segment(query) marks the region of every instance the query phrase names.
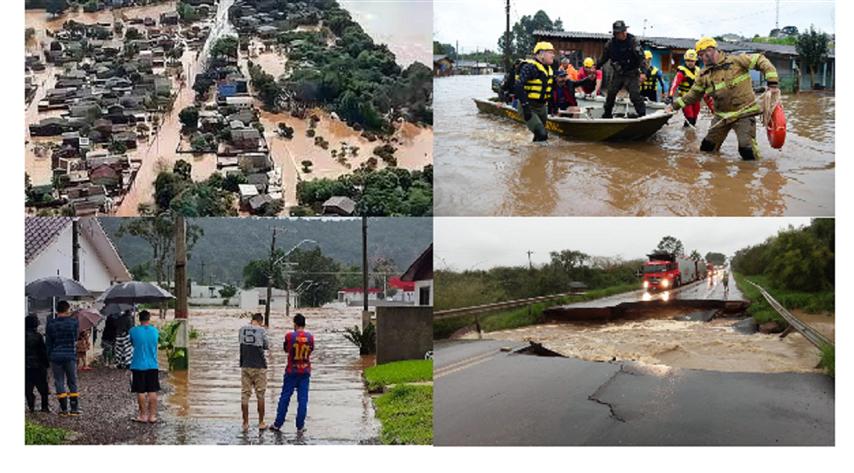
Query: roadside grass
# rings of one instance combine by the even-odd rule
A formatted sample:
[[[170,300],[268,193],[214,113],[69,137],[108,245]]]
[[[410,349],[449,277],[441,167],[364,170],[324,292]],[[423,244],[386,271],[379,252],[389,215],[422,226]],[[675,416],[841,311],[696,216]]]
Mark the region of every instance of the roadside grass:
[[[834,312],[835,308],[835,296],[833,291],[825,291],[813,293],[783,290],[772,286],[768,278],[764,276],[745,276],[738,273],[733,273],[738,289],[752,302],[747,311],[759,324],[774,321],[787,325],[785,321],[765,300],[757,288],[746,281],[752,281],[763,287],[781,304],[789,310],[800,309],[810,313]]]
[[[431,445],[433,440],[433,385],[419,385],[399,384],[375,399],[376,414],[382,425],[380,438],[383,444]]]
[[[364,375],[369,391],[374,392],[380,390],[386,386],[406,383],[426,381],[432,380],[433,366],[432,360],[405,360],[369,367],[364,370]]]
[[[543,311],[550,307],[572,303],[592,300],[640,289],[639,284],[623,284],[605,288],[592,290],[580,295],[575,295],[505,311],[480,316],[481,329],[485,332],[504,330],[541,323]],[[442,339],[450,337],[453,333],[465,327],[473,326],[476,318],[472,315],[467,315],[433,322],[434,339]]]
[[[835,347],[832,345],[826,345],[821,348],[821,357],[820,361],[819,366],[824,369],[826,373],[831,377],[835,377]]]
[[[58,445],[63,444],[71,432],[64,429],[45,426],[25,420],[25,445]]]

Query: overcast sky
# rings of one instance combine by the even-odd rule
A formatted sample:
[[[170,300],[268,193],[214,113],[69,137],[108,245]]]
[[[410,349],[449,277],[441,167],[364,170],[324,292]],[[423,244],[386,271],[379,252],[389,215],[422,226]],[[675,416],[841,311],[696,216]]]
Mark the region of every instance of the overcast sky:
[[[602,0],[590,2],[580,2],[576,0],[511,0],[511,26],[522,16],[534,14],[542,8],[552,20],[561,17],[565,30],[609,33],[614,20],[623,19],[629,27],[629,31],[640,36],[643,32],[644,19],[647,19],[647,35],[695,38],[704,35],[714,36],[729,33],[750,37],[755,34],[766,35],[775,26],[776,0],[737,0],[693,1],[651,0],[644,2],[620,0]],[[497,38],[505,31],[504,0],[434,0],[433,38],[440,42],[454,44],[458,41],[462,52],[487,49],[497,50]],[[780,0],[780,26],[794,25],[802,30],[813,24],[817,28],[828,33],[834,33],[834,3],[827,0]]]
[[[741,248],[761,242],[790,225],[797,227],[810,224],[809,218],[694,218],[684,217],[662,218],[651,217],[637,218],[616,217],[570,218],[549,217],[539,218],[516,217],[508,218],[436,217],[434,221],[434,243],[435,267],[439,269],[486,269],[497,266],[527,265],[527,250],[533,250],[532,260],[536,265],[549,261],[549,252],[567,249],[578,250],[593,256],[620,256],[626,259],[641,258],[656,246],[664,235],[672,235],[681,240],[688,252],[695,249],[703,255],[710,251],[731,255]]]

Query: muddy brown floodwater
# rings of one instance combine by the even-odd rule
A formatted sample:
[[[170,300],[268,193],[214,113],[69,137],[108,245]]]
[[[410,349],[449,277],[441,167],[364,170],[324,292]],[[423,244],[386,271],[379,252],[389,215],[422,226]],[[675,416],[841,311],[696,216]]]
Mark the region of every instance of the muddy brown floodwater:
[[[490,87],[492,76],[457,76],[434,79],[436,180],[435,211],[437,215],[671,215],[730,216],[753,215],[834,216],[835,122],[835,98],[831,94],[807,93],[783,96],[788,120],[788,136],[783,150],[771,149],[760,126],[757,136],[764,159],[753,163],[740,160],[734,134],[730,133],[719,154],[701,153],[698,147],[711,121],[705,106],[696,131],[682,128],[682,116],[677,116],[648,141],[629,143],[572,142],[555,136],[546,144],[532,144],[530,132],[521,124],[479,114],[471,98],[487,98],[493,95]]]
[[[175,441],[182,444],[271,444],[296,442],[295,429],[296,396],[292,399],[281,436],[269,431],[260,433],[254,428],[257,424],[254,396],[250,402],[250,431],[245,435],[241,430],[239,349],[238,330],[250,320],[237,308],[191,308],[190,325],[200,333],[199,337],[191,342],[189,351],[190,369],[187,373],[171,374],[169,380],[176,389],[167,402],[180,420],[170,432],[161,432],[161,438],[173,436]],[[306,433],[301,442],[313,444],[325,443],[342,444],[375,443],[378,437],[378,423],[375,418],[372,401],[365,389],[361,376],[362,369],[373,364],[373,359],[359,356],[358,349],[343,337],[343,328],[360,324],[360,311],[351,309],[300,309],[308,321],[308,330],[315,334],[316,350],[312,356],[312,368]],[[266,421],[272,424],[281,388],[286,358],[281,346],[285,331],[290,328],[281,313],[273,313],[268,334],[271,345],[268,357],[268,386],[266,396]]]

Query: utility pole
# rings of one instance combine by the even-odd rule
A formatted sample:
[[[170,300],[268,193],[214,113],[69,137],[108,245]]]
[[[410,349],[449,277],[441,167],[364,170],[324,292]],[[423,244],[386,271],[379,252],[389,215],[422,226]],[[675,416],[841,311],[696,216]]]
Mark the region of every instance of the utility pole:
[[[529,250],[525,253],[527,253],[529,264],[529,270],[532,270],[532,263],[531,256],[534,252],[530,250]]]
[[[170,367],[175,370],[182,371],[187,370],[189,365],[188,347],[188,311],[187,276],[186,269],[187,261],[186,228],[185,217],[177,213],[175,221],[175,319],[179,324],[177,329],[174,343],[176,356],[170,362]]]
[[[208,284],[208,283],[205,278],[205,262],[202,258],[201,263],[201,276],[199,280],[202,284]]]
[[[271,243],[269,265],[267,275],[267,282],[264,317],[264,323],[265,327],[269,327],[272,288],[274,280],[274,272],[275,260],[274,262],[276,235],[277,229],[274,227],[273,229]]]
[[[77,217],[72,220],[72,279],[78,282],[80,281],[79,249],[79,221]]]
[[[775,29],[779,29],[779,23],[780,5],[780,1],[778,0],[776,2],[776,8],[775,25]]]
[[[363,297],[362,328],[363,332],[370,323],[370,313],[368,309],[368,266],[367,243],[367,216],[362,216],[362,275]]]
[[[510,25],[510,0],[506,0],[505,15],[506,13],[506,27],[505,31],[504,52],[504,59],[505,73],[510,73],[511,65],[511,61],[510,50],[511,46]]]

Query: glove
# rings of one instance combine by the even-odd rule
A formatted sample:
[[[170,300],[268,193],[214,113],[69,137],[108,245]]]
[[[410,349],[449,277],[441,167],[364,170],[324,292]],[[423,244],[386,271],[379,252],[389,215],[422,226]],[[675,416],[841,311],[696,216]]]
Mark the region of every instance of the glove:
[[[522,110],[524,119],[527,123],[532,117],[532,113],[528,104],[524,104],[523,106],[522,104]]]
[[[673,98],[672,96],[668,96],[664,99],[664,103],[669,105],[673,103]]]

